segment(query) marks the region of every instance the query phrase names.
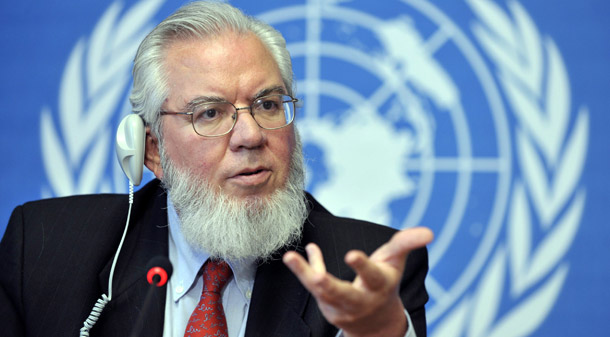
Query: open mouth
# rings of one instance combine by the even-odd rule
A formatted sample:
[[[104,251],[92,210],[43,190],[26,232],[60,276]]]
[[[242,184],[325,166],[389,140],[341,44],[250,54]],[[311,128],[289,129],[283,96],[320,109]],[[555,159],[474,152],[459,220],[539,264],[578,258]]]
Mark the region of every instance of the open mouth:
[[[271,170],[263,166],[246,168],[245,168],[240,172],[235,174],[230,180],[235,183],[242,186],[258,186],[267,182],[270,178],[272,174]]]
[[[248,172],[244,172],[239,174],[241,176],[249,176],[257,174],[262,172],[264,170],[260,169],[258,170]]]

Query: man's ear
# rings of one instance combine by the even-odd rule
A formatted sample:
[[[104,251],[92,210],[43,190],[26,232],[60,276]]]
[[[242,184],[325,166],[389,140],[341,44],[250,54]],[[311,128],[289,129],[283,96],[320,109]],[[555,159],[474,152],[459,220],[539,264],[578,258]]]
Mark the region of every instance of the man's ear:
[[[163,179],[163,172],[160,160],[159,143],[158,138],[151,133],[150,127],[147,127],[146,130],[145,149],[145,153],[144,164],[149,170],[153,172],[155,176],[159,179]]]

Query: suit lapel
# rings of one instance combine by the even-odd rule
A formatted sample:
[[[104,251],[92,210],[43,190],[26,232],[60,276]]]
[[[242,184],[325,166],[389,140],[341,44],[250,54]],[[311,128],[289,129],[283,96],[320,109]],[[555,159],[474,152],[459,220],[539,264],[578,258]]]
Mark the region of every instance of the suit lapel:
[[[304,246],[311,242],[318,244],[323,251],[328,271],[336,276],[341,274],[338,267],[337,259],[343,260],[343,255],[337,256],[333,254],[335,250],[328,238],[332,234],[323,232],[324,226],[317,226],[323,222],[324,217],[331,214],[308,194],[308,204],[312,207],[310,215],[303,226],[303,233],[301,241],[294,247],[285,248],[279,251],[271,262],[262,264],[258,267],[249,312],[245,337],[282,336],[300,337],[311,336],[334,336],[337,332],[337,328],[329,324],[319,311],[316,301],[300,282],[282,262],[281,257],[289,249],[294,249],[305,258]]]
[[[136,335],[161,336],[163,329],[166,289],[160,288],[152,291],[152,297],[146,312],[142,312],[143,304],[150,287],[146,279],[147,265],[152,258],[160,255],[168,257],[168,241],[166,203],[166,196],[156,184],[145,187],[136,194],[131,220],[127,236],[119,257],[114,276],[112,299],[102,314],[100,321],[92,331],[104,335],[123,335],[128,336],[134,331],[141,331]],[[112,258],[99,276],[100,285],[106,294],[108,290],[108,280],[112,263]],[[142,319],[141,315],[147,316]]]
[[[281,336],[304,337],[310,335],[310,330],[302,317],[306,306],[311,296],[294,275],[285,267],[280,259],[275,259],[270,262],[260,265],[257,270],[247,324],[245,337]]]

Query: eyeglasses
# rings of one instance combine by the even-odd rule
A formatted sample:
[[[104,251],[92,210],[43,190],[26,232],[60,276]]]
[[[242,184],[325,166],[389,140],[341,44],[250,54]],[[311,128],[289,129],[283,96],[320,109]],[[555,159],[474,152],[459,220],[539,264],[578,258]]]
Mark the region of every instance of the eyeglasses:
[[[250,114],[259,126],[264,129],[271,130],[282,128],[292,123],[295,117],[296,103],[299,100],[287,95],[278,95],[280,94],[261,97],[255,100],[251,106],[237,108],[232,103],[226,102],[205,102],[194,106],[190,112],[177,112],[161,111],[160,115],[190,115],[194,131],[198,134],[205,137],[216,137],[225,135],[231,132],[236,123],[239,110],[250,110]]]

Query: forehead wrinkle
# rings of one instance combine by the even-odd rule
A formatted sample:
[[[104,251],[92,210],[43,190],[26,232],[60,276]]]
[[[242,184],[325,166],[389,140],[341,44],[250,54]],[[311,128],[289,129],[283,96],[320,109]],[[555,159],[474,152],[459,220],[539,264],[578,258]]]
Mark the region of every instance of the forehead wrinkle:
[[[236,102],[231,102],[225,98],[220,96],[208,95],[202,95],[194,98],[182,106],[182,110],[190,111],[196,106],[201,104],[212,103],[229,103],[233,104]],[[266,88],[259,91],[249,99],[253,102],[257,99],[271,94],[286,94],[286,91],[283,86],[278,85]]]

